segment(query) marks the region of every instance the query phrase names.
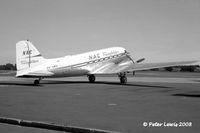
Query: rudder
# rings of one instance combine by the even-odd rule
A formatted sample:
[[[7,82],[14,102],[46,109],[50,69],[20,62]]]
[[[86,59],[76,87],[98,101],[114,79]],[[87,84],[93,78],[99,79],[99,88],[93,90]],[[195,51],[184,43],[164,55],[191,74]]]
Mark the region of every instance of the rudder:
[[[17,71],[25,70],[26,69],[36,66],[40,64],[45,60],[40,53],[30,41],[26,40],[25,41],[21,41],[16,44],[16,57]]]

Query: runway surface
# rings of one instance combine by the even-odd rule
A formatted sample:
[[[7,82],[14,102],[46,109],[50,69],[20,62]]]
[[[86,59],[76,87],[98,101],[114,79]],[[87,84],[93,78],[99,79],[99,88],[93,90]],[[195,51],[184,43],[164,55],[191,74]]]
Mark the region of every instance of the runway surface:
[[[158,72],[151,72],[138,72],[135,77],[129,77],[127,85],[120,85],[117,77],[97,77],[97,82],[92,84],[88,82],[86,77],[63,78],[57,79],[44,79],[39,86],[32,86],[33,80],[29,79],[17,79],[11,76],[3,74],[0,78],[0,116],[6,117],[10,117],[29,120],[38,121],[50,122],[69,125],[123,132],[123,133],[146,132],[170,132],[197,133],[200,129],[200,73]],[[2,124],[0,124],[0,131],[6,133],[15,132],[19,133],[24,132],[36,133],[56,132],[42,129],[38,129]],[[142,126],[145,121],[148,125],[150,122],[167,123],[192,122],[192,126],[176,127],[175,126],[169,127],[164,126],[156,127]]]

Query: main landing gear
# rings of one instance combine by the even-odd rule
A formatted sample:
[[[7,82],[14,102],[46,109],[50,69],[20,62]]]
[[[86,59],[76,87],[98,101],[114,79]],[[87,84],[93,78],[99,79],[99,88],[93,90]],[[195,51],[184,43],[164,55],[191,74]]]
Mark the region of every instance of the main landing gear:
[[[121,85],[122,84],[126,84],[127,82],[127,80],[126,73],[119,73],[118,76],[120,80]],[[94,83],[95,81],[95,75],[88,75],[88,79],[90,83]]]
[[[39,85],[40,84],[40,80],[43,78],[38,78],[40,79],[34,80],[34,85]]]
[[[88,75],[88,78],[90,83],[94,83],[95,81],[95,75]]]
[[[122,84],[126,84],[127,82],[127,80],[126,73],[119,73],[118,76],[120,80],[121,85]]]

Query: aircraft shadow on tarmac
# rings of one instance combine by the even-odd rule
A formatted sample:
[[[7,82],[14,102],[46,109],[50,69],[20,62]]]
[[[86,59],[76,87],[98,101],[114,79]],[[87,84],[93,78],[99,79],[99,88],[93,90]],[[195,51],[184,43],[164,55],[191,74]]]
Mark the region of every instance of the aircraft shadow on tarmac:
[[[47,82],[41,84],[100,84],[113,85],[126,86],[130,86],[145,87],[160,88],[171,88],[173,87],[161,86],[150,85],[138,84],[134,84],[126,83],[128,84],[123,84],[116,82],[99,81],[97,81],[94,83],[90,83],[87,81],[50,81],[46,80]]]
[[[183,97],[187,97],[200,98],[200,94],[196,94],[186,93],[179,93],[175,94],[172,94],[172,96],[178,96]]]
[[[37,86],[32,83],[29,83],[25,82],[27,83],[13,82],[0,82],[0,85],[9,85],[24,86],[42,87],[46,84],[98,84],[96,85],[100,84],[111,85],[128,86],[143,87],[158,88],[172,88],[172,87],[152,85],[138,84],[129,84],[131,83],[125,84],[121,84],[117,82],[111,82],[101,81],[93,83],[89,83],[88,81],[52,81],[46,80],[42,82],[38,85]]]
[[[2,83],[1,81],[0,86],[3,85],[7,85],[20,86],[26,86],[39,87],[43,87],[41,85],[35,86],[34,84],[24,83],[10,83],[12,82],[8,83],[9,82]]]

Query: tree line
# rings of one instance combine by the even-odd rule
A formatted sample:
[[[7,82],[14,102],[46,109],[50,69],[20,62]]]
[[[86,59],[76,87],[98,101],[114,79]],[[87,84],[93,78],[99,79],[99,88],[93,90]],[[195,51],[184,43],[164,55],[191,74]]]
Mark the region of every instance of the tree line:
[[[154,71],[166,71],[173,72],[171,71],[177,72],[181,71],[182,72],[200,72],[200,66],[198,65],[191,65],[189,66],[181,66],[169,67],[161,68],[151,69]]]
[[[16,64],[15,64],[8,63],[4,65],[0,65],[0,70],[18,70],[16,68]]]

